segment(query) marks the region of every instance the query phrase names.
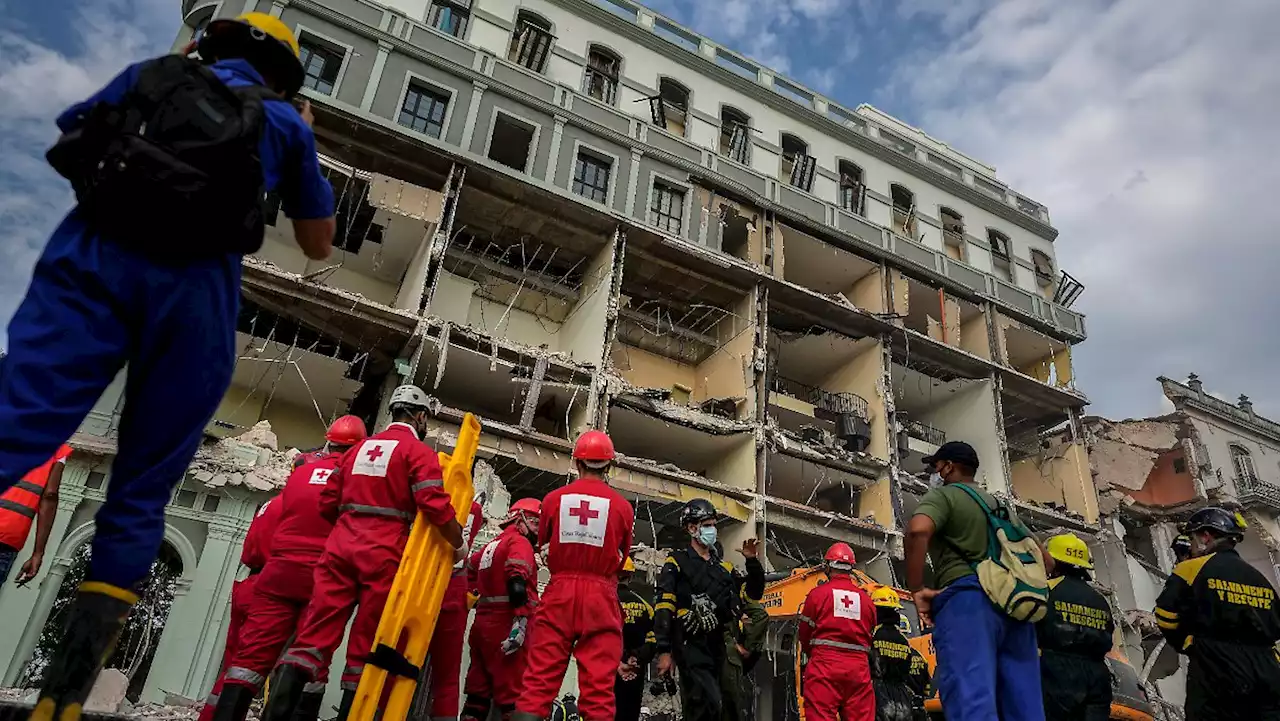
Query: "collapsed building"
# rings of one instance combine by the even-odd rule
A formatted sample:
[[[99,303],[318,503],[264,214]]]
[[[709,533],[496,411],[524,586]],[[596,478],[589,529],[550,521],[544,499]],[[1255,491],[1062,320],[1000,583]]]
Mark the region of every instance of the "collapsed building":
[[[773,570],[811,564],[837,539],[852,545],[868,573],[889,584],[902,578],[902,527],[924,491],[921,460],[947,439],[967,440],[980,452],[982,485],[1012,502],[1035,529],[1068,528],[1090,537],[1101,530],[1079,416],[1087,400],[1074,385],[1070,349],[1086,338],[1084,317],[1069,308],[1084,287],[1054,264],[1055,231],[1046,208],[998,181],[994,169],[867,105],[850,110],[629,0],[433,0],[250,0],[239,2],[184,1],[180,48],[211,19],[256,9],[276,15],[298,31],[323,165],[338,198],[336,252],[328,262],[309,261],[295,248],[287,219],[273,213],[262,250],[244,259],[238,360],[232,386],[207,431],[212,445],[268,422],[280,448],[315,448],[331,418],[350,411],[381,427],[386,394],[399,383],[417,383],[438,400],[429,441],[449,452],[464,413],[476,414],[492,504],[545,493],[568,478],[572,440],[585,428],[607,429],[621,454],[612,481],[636,506],[636,543],[657,549],[686,542],[676,522],[686,500],[708,497],[720,511],[725,549],[759,536]],[[183,581],[143,695],[204,694],[215,674],[240,542],[254,508],[273,492],[255,471],[196,466],[175,493],[167,542],[179,547]],[[57,558],[32,588],[0,590],[0,610],[40,628],[59,589],[56,569],[69,563],[105,487],[121,402],[115,386],[75,437],[53,542]],[[35,642],[8,627],[0,630],[6,684],[19,678]],[[761,714],[788,688],[785,677],[761,692]]]

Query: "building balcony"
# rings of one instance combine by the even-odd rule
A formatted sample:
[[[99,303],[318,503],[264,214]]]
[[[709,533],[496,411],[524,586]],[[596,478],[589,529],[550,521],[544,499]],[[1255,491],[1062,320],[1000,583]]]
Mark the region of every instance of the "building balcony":
[[[848,392],[832,392],[794,380],[775,375],[772,384],[772,390],[784,394],[813,405],[817,409],[837,415],[852,413],[865,420],[869,417],[867,400],[856,394]]]
[[[946,442],[946,435],[943,431],[928,424],[919,421],[911,420],[904,423],[904,431],[909,438],[913,438],[924,442],[933,446],[940,446]]]
[[[1280,486],[1249,476],[1238,476],[1235,480],[1239,502],[1246,507],[1255,507],[1262,506],[1272,510],[1280,510]]]

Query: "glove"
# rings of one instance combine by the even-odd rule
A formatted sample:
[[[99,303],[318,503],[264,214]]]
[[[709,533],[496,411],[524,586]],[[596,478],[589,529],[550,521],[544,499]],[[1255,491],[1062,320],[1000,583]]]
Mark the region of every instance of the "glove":
[[[455,564],[459,562],[463,561],[467,558],[468,552],[467,544],[463,543],[462,545],[453,549],[453,560]]]
[[[526,639],[526,635],[528,618],[523,616],[515,618],[508,636],[501,644],[501,649],[505,655],[509,655],[513,654],[522,647]]]
[[[697,594],[692,597],[689,612],[684,617],[684,626],[687,632],[694,635],[710,633],[719,625],[715,612],[715,605],[706,594]]]

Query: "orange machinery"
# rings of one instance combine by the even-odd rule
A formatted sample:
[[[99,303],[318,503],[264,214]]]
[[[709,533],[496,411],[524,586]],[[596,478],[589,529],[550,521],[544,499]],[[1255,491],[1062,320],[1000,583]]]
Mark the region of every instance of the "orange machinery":
[[[1113,688],[1113,700],[1110,717],[1113,721],[1154,721],[1153,708],[1139,682],[1137,673],[1118,645],[1108,656],[1108,663],[1116,682]],[[773,619],[786,620],[798,616],[808,592],[827,581],[827,576],[821,568],[797,568],[788,575],[772,580],[767,585],[761,603]],[[930,632],[922,628],[910,594],[903,589],[894,588],[903,602],[903,613],[910,625],[909,643],[925,658],[932,676],[936,666],[936,657]],[[852,572],[854,581],[869,593],[884,585],[856,569]],[[803,699],[800,689],[799,653],[795,653],[795,692],[800,720],[804,721]],[[933,719],[943,719],[944,715],[940,699],[936,694],[926,701],[926,709]]]

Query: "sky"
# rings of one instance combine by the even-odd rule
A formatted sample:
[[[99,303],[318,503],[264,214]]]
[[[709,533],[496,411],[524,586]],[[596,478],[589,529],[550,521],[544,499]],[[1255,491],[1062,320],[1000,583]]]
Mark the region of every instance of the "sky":
[[[1229,400],[1248,393],[1259,412],[1280,419],[1280,385],[1275,380],[1275,359],[1280,353],[1280,295],[1274,289],[1280,265],[1280,133],[1280,42],[1280,1],[1262,0],[648,0],[657,11],[808,85],[850,108],[867,101],[996,168],[1002,181],[1048,206],[1055,226],[1058,264],[1087,286],[1073,309],[1086,314],[1089,339],[1073,351],[1077,386],[1092,402],[1089,412],[1120,419],[1163,412],[1157,377],[1199,374],[1208,390]],[[179,23],[179,0],[0,0],[0,174],[0,321],[17,308],[44,240],[71,204],[69,189],[43,162],[43,152],[57,135],[51,119],[64,107],[92,92],[128,62],[169,50]]]

